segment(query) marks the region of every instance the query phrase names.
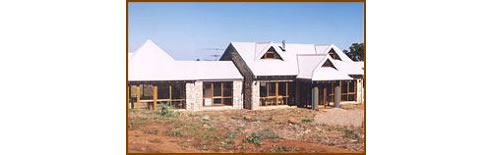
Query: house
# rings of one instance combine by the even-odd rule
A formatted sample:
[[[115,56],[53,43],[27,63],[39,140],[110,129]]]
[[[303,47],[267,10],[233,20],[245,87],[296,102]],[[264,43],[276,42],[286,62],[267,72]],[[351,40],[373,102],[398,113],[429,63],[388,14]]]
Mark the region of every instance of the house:
[[[183,109],[189,111],[236,109],[243,109],[242,77],[240,73],[231,61],[179,61],[174,59],[151,40],[147,40],[144,44],[131,54],[129,54],[128,63],[128,79],[129,83],[128,88],[130,104],[130,108],[141,108],[156,109],[158,104],[166,104],[178,109]]]
[[[363,86],[364,66],[363,62],[354,62],[344,53],[334,45],[296,44],[292,44],[268,42],[231,42],[219,60],[224,61],[232,61],[242,75],[244,80],[244,108],[255,110],[258,109],[267,109],[279,107],[296,106],[310,108],[315,108],[326,107],[334,103],[362,103],[363,95]]]

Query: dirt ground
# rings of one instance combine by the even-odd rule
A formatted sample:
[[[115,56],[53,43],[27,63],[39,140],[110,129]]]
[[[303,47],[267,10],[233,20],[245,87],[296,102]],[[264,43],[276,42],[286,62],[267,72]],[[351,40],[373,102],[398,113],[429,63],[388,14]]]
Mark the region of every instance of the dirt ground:
[[[355,152],[362,152],[364,135],[363,131],[363,105],[346,105],[339,109],[324,109],[315,111],[301,108],[296,108],[254,111],[248,110],[236,110],[205,112],[174,112],[170,109],[159,112],[152,112],[145,110],[129,111],[128,136],[128,145],[129,152],[326,152],[330,153]]]

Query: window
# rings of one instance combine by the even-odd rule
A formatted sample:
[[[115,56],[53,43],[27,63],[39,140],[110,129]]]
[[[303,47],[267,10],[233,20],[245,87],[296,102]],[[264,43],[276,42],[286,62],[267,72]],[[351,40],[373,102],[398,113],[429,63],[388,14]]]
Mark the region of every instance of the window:
[[[356,80],[351,80],[347,81],[342,81],[342,85],[341,89],[342,89],[341,97],[341,101],[355,101],[356,99]]]
[[[185,87],[185,83],[179,82],[156,82],[158,83],[141,84],[131,85],[131,91],[132,97],[136,97],[137,88],[139,89],[140,93],[139,98],[141,103],[150,103],[154,102],[154,87],[157,87],[157,91],[156,95],[157,103],[160,104],[164,103],[174,107],[175,108],[185,108],[185,91],[184,93]]]
[[[289,104],[290,100],[290,99],[294,99],[292,94],[296,93],[293,90],[294,83],[292,82],[260,82],[260,105],[262,106],[277,105],[285,105]]]
[[[204,82],[203,85],[203,105],[206,106],[229,105],[233,105],[233,83],[231,82]]]
[[[153,99],[153,88],[152,84],[144,84],[143,87],[143,96],[141,96],[141,99],[145,99],[143,100],[149,99]]]
[[[357,81],[355,80],[349,80],[347,81],[329,81],[321,84],[319,94],[319,105],[327,105],[330,103],[334,103],[335,99],[335,89],[338,85],[339,86],[341,90],[341,101],[356,101],[357,93],[356,94],[357,86]]]
[[[337,60],[341,60],[339,56],[334,50],[335,49],[331,49],[328,53],[333,59]]]
[[[260,58],[263,59],[275,59],[282,60],[282,59],[275,49],[272,47],[270,47],[268,51]]]

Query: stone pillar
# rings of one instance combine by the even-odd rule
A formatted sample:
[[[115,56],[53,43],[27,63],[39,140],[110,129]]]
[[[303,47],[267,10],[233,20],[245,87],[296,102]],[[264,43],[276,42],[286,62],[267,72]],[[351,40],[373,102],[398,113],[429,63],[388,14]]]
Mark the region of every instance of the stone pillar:
[[[243,85],[242,80],[236,80],[234,81],[233,82],[233,108],[236,109],[243,109],[243,87],[242,89]]]
[[[187,82],[186,85],[186,95],[185,93],[186,97],[186,105],[185,109],[188,111],[193,111],[194,107],[194,103],[196,102],[195,97],[194,91],[195,83],[191,82]]]
[[[317,109],[317,107],[319,103],[319,89],[317,84],[314,84],[312,90],[313,88],[312,95],[312,108],[313,110]]]
[[[335,101],[334,101],[336,109],[337,108],[341,107],[340,106],[341,98],[341,87],[338,83],[335,87],[335,91],[334,93],[335,97]]]
[[[363,79],[357,79],[357,103],[363,103],[363,97],[364,93],[363,86]]]
[[[196,81],[195,84],[194,91],[195,103],[194,101],[193,111],[198,111],[202,110],[203,106],[203,81]]]
[[[252,101],[251,99],[252,105],[252,110],[257,110],[259,108],[260,104],[260,82],[258,81],[253,81],[252,84],[252,97],[251,95]]]

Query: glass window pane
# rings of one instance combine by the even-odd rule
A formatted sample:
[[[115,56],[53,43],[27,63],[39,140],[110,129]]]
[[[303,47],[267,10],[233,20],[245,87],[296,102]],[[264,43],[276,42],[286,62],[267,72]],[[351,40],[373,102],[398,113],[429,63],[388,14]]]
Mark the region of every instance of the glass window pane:
[[[260,97],[266,97],[267,93],[267,83],[265,82],[260,82]]]
[[[158,98],[161,99],[169,99],[169,83],[165,82],[167,83],[159,84],[158,87]]]
[[[278,83],[279,87],[279,96],[286,96],[286,82],[280,82]]]
[[[232,105],[233,103],[233,102],[232,98],[225,98],[224,100],[224,104],[227,105]]]
[[[172,99],[182,99],[184,98],[183,95],[184,97],[183,92],[183,84],[181,83],[173,83],[171,84],[172,88]]]
[[[130,92],[130,96],[132,97],[136,97],[136,90],[137,86],[135,85],[131,85]]]
[[[223,89],[224,93],[224,96],[229,97],[231,97],[233,93],[232,82],[226,82],[222,83],[224,84],[224,91]]]
[[[355,101],[355,95],[349,95],[348,98],[349,96],[348,100],[351,101]]]
[[[342,89],[341,87],[342,91],[341,89],[342,93],[347,93],[347,81],[342,81]]]
[[[270,82],[266,83],[269,84],[269,94],[267,95],[271,96],[275,96],[276,94],[275,90],[276,92],[276,87],[275,82]]]
[[[216,104],[221,104],[221,99],[213,99],[213,103]]]
[[[214,82],[213,86],[214,88],[213,96],[221,96],[221,83],[219,82]]]
[[[349,92],[355,92],[355,84],[354,80],[350,80],[352,81],[349,81]]]

